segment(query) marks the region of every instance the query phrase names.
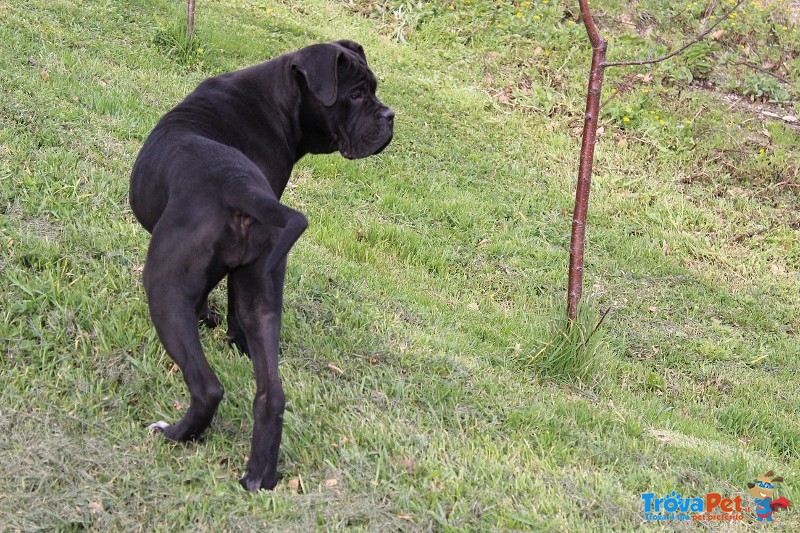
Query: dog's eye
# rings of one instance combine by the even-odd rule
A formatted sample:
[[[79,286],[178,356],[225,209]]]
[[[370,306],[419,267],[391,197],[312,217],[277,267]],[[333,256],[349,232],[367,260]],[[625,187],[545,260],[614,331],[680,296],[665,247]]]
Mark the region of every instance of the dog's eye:
[[[360,91],[355,91],[350,94],[350,99],[356,101],[354,100],[358,100],[362,98],[362,92]]]

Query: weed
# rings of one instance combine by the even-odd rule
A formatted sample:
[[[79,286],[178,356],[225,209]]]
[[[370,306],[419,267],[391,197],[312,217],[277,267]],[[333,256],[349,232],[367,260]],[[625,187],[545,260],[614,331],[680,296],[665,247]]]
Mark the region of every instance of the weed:
[[[398,42],[407,43],[405,36],[410,32],[416,30],[426,15],[432,14],[432,10],[423,1],[406,1],[399,4],[392,9],[392,13],[395,27],[395,33],[394,37]]]
[[[661,73],[663,82],[670,85],[684,87],[695,81],[703,81],[709,79],[714,69],[719,63],[717,53],[722,50],[720,44],[712,40],[703,40],[691,46],[682,54],[657,65],[657,69]],[[645,42],[637,39],[622,42],[637,42],[640,46]]]
[[[350,8],[355,12],[372,19],[381,21],[382,25],[390,32],[393,39],[399,43],[407,43],[407,37],[419,28],[426,18],[434,14],[437,10],[436,3],[419,0],[380,0],[351,4]]]
[[[736,92],[745,96],[749,96],[753,100],[778,103],[787,103],[790,99],[790,94],[779,81],[772,76],[756,72],[748,72],[743,77],[740,85],[736,88]]]
[[[682,59],[691,73],[694,79],[703,80],[708,79],[717,61],[715,57],[715,53],[721,51],[721,46],[714,41],[706,40],[698,43],[688,49]]]
[[[654,97],[653,91],[648,86],[637,90],[629,90],[619,97],[613,97],[602,109],[603,118],[627,132],[634,132],[652,140],[665,149],[684,151],[692,149],[696,143],[695,130],[691,121],[687,119],[681,119],[659,105],[659,100]],[[611,88],[612,95],[616,96],[617,88]]]

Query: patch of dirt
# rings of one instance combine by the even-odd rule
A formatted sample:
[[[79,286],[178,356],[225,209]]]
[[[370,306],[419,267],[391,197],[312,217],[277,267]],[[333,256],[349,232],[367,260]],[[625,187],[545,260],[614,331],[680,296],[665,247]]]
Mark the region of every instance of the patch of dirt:
[[[780,121],[795,131],[800,133],[800,117],[791,110],[790,106],[755,100],[733,93],[729,93],[710,88],[710,92],[728,104],[731,111],[745,112],[763,122],[770,121]],[[702,89],[707,89],[701,86]]]
[[[793,23],[800,23],[800,0],[794,0],[789,3],[788,8],[790,12],[790,16]]]

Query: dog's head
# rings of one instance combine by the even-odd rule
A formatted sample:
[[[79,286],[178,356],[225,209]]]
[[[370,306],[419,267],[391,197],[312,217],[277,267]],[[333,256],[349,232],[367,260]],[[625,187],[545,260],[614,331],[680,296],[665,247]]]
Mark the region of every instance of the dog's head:
[[[339,151],[344,157],[351,159],[362,158],[381,152],[391,141],[393,134],[394,112],[381,102],[376,96],[377,79],[368,67],[363,48],[356,42],[343,40],[330,43],[313,45],[294,53],[292,60],[292,69],[302,92],[302,114],[301,118],[304,140],[309,150],[314,153]]]

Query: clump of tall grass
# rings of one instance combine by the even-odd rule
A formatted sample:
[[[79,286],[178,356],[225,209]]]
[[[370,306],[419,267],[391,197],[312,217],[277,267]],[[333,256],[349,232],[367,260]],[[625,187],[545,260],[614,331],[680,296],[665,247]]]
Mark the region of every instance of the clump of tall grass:
[[[205,50],[201,42],[201,37],[195,28],[190,34],[189,25],[185,13],[176,13],[171,21],[155,31],[154,42],[168,57],[174,58],[180,64],[191,67],[198,67],[202,65],[203,55]]]
[[[557,382],[581,385],[591,384],[597,381],[604,344],[600,328],[610,308],[601,314],[597,308],[589,304],[580,305],[575,321],[570,321],[565,314],[553,323],[548,339],[540,350],[534,354],[526,356],[525,364],[531,368],[543,378]]]

